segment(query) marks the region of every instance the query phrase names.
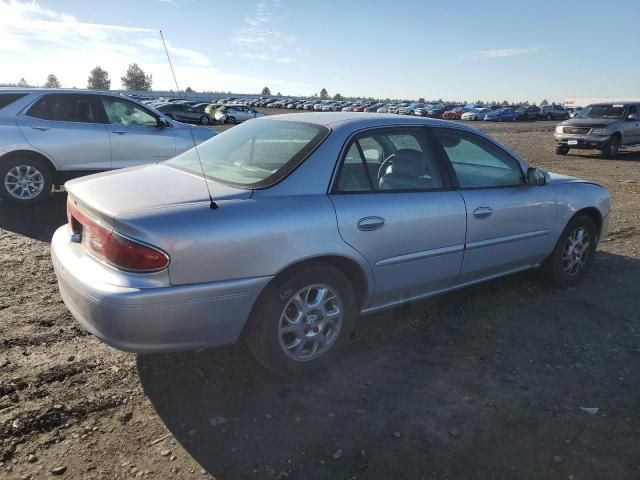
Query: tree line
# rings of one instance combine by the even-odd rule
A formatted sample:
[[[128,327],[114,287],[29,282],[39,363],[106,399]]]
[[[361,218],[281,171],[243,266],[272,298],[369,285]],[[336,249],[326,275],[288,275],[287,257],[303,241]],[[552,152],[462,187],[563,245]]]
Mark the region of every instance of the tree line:
[[[151,90],[153,81],[152,76],[145,73],[143,69],[135,62],[129,65],[125,75],[121,77],[121,83],[125,90],[143,90],[147,91]],[[96,65],[90,72],[87,82],[87,89],[102,90],[109,90],[111,87],[111,80],[107,71]],[[49,74],[43,86],[45,88],[61,88],[60,82],[55,74]],[[29,87],[33,86],[28,83],[25,78],[21,78],[17,85],[20,87]]]

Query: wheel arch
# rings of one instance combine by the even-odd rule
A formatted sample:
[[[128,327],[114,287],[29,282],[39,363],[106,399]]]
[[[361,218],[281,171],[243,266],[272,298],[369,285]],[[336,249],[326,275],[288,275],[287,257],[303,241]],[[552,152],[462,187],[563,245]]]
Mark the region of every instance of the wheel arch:
[[[0,163],[4,161],[10,160],[16,158],[26,158],[37,159],[44,162],[49,167],[51,175],[54,175],[57,170],[53,162],[47,157],[43,154],[39,152],[33,150],[23,149],[19,149],[8,152],[0,156]]]
[[[600,239],[600,235],[602,231],[603,221],[602,215],[599,210],[595,207],[586,207],[579,210],[573,215],[572,215],[567,224],[579,216],[586,216],[592,220],[596,226],[597,230],[598,239]]]

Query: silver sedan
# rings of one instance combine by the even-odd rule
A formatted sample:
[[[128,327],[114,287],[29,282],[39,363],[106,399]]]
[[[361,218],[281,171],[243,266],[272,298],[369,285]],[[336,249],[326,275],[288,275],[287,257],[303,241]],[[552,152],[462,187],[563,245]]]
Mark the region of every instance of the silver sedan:
[[[56,231],[52,243],[52,254],[62,298],[77,320],[88,330],[113,347],[136,352],[176,351],[224,345],[243,338],[256,358],[273,371],[290,376],[326,366],[341,352],[357,317],[522,270],[541,266],[556,285],[573,285],[583,278],[609,221],[610,194],[598,184],[536,169],[493,139],[466,125],[436,120],[361,113],[307,113],[265,117],[237,126],[166,162],[77,179],[67,183],[69,223]]]

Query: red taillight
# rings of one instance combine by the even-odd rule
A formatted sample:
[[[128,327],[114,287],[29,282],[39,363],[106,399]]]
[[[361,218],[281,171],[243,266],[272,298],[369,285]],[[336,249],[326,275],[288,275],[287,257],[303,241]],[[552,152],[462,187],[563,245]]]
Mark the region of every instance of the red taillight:
[[[127,238],[116,232],[110,227],[105,226],[87,216],[75,207],[72,203],[67,202],[67,215],[70,229],[73,235],[77,235],[79,240],[97,257],[118,268],[131,271],[142,272],[156,271],[165,268],[169,262],[168,256],[159,250]]]

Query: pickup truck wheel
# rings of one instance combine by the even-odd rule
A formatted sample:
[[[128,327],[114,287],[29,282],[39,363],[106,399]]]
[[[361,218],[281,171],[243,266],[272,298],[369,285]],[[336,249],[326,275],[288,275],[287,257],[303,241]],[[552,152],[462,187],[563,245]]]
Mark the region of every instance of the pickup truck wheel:
[[[7,201],[19,205],[31,205],[40,202],[49,195],[52,185],[52,173],[49,166],[43,161],[37,158],[15,158],[0,162],[0,197]]]
[[[620,139],[618,135],[614,135],[605,146],[602,150],[602,157],[611,159],[616,157],[618,154],[620,143]]]
[[[580,215],[574,218],[567,224],[560,237],[553,252],[542,264],[543,270],[550,281],[559,286],[569,286],[577,283],[583,279],[587,272],[596,250],[597,230],[593,220],[587,216]]]
[[[570,149],[568,148],[570,147],[562,146],[556,146],[555,151],[556,154],[561,155],[567,155]]]
[[[275,280],[261,295],[253,309],[248,325],[245,339],[249,349],[259,362],[275,374],[286,376],[305,374],[324,368],[334,362],[346,345],[357,317],[357,303],[353,287],[345,275],[333,267],[320,264],[314,264]]]

